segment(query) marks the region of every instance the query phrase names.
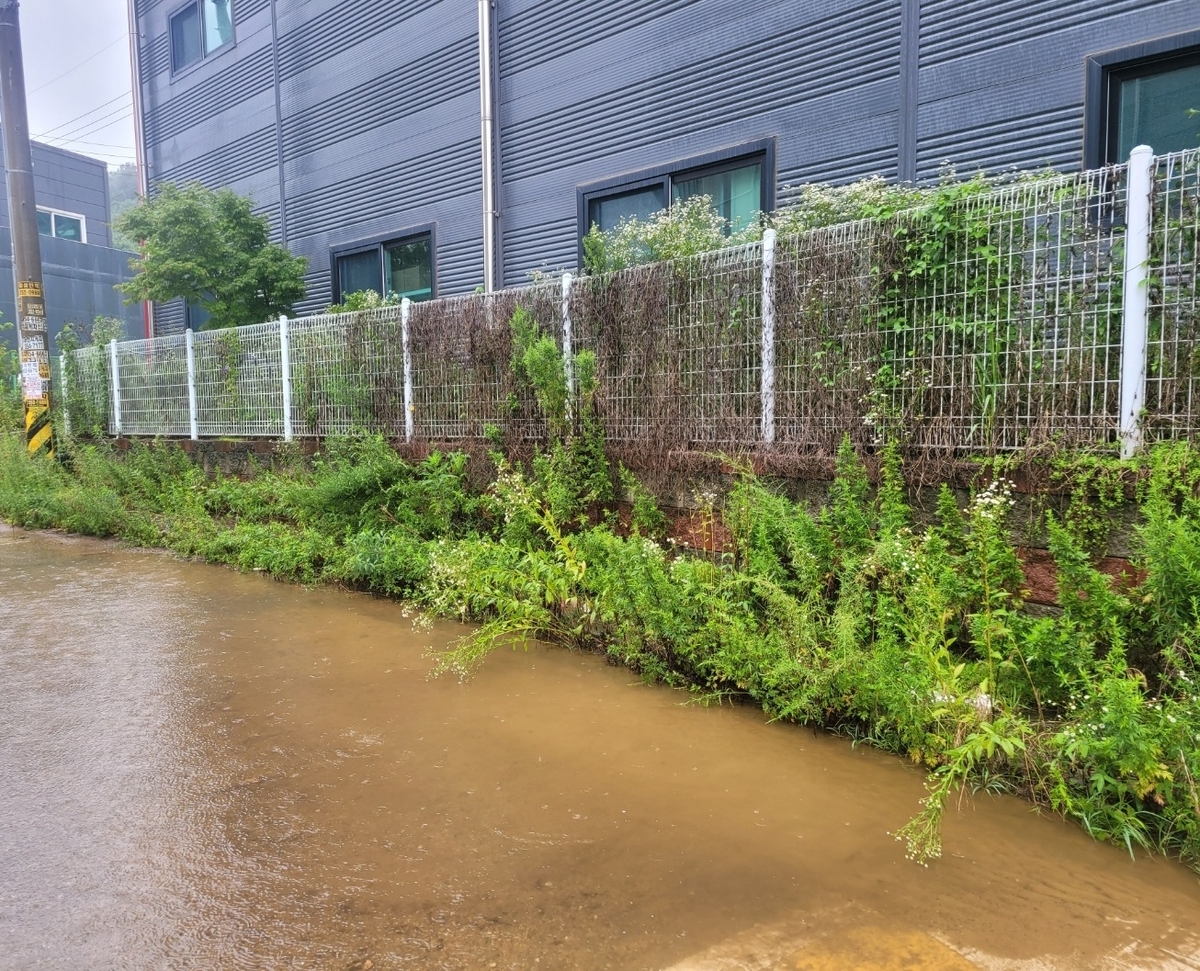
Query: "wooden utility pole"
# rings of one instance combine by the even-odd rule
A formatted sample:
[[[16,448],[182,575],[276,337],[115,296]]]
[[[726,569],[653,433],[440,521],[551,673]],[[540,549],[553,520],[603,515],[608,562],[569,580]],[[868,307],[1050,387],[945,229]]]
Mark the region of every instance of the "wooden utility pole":
[[[3,134],[17,304],[19,348],[27,446],[30,454],[53,451],[50,417],[50,379],[48,338],[30,142],[17,0],[0,0],[0,124]]]

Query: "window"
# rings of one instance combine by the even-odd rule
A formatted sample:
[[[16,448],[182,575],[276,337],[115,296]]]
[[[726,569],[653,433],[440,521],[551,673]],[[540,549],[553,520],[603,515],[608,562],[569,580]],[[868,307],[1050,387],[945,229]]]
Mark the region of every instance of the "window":
[[[230,8],[231,0],[193,0],[170,17],[170,33],[172,70],[176,72],[210,54],[233,41],[233,26]]]
[[[433,262],[433,233],[429,230],[402,237],[372,240],[334,250],[332,255],[335,299],[341,301],[347,294],[369,289],[385,297],[408,298],[414,301],[428,300],[434,296]]]
[[[774,206],[774,141],[767,140],[667,166],[581,187],[579,191],[579,229],[581,238],[594,224],[607,233],[628,217],[643,219],[673,203],[703,195],[710,197],[716,210],[726,221],[729,231],[736,231],[751,224]]]
[[[1200,108],[1200,30],[1091,56],[1087,60],[1085,143],[1085,167],[1126,160],[1133,147],[1146,143],[1158,154],[1200,147],[1200,118],[1189,115],[1189,109]]]
[[[86,225],[84,216],[77,214],[54,210],[37,208],[38,234],[81,242],[86,242]]]

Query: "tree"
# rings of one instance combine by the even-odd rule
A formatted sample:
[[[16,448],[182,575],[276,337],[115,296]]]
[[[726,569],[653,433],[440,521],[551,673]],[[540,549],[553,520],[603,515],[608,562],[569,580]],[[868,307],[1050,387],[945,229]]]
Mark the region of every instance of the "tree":
[[[116,166],[108,165],[110,219],[114,221],[137,204],[139,198],[136,167],[134,163],[126,162]],[[117,230],[114,225],[112,236],[112,245],[116,248],[136,253],[139,249],[137,242]]]
[[[142,200],[115,221],[116,229],[141,243],[139,256],[129,262],[136,276],[117,286],[130,303],[143,300],[160,301],[182,298],[203,308],[211,315],[207,328],[229,327],[262,322],[290,312],[295,301],[303,297],[306,260],[269,241],[269,220],[252,212],[250,202],[227,188],[212,191],[197,183],[180,185],[160,183],[152,197]]]

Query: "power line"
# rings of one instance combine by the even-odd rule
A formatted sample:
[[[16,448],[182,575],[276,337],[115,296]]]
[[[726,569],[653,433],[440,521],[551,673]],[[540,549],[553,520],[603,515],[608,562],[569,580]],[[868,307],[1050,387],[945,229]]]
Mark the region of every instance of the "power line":
[[[79,121],[132,94],[132,89],[128,89],[119,95],[107,101],[41,133],[32,136],[36,138],[42,138],[50,136],[53,132]]]
[[[132,105],[123,105],[106,114],[88,121],[67,132],[45,136],[34,136],[38,137],[49,137],[50,139],[64,141],[103,130],[126,118],[132,117]]]
[[[27,93],[31,94],[41,90],[69,75],[107,51],[117,43],[123,40],[127,40],[127,36],[123,34],[84,60],[79,62],[73,67],[53,78],[32,89]]]

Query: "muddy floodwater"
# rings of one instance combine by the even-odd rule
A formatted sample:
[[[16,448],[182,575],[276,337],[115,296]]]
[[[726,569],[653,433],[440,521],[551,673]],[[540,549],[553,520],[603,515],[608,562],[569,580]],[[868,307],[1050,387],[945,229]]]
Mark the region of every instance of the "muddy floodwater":
[[[1072,825],[1037,815],[1016,798],[978,796],[947,816],[944,858],[925,869],[908,862],[891,835],[918,808],[922,774],[902,760],[792,726],[769,724],[754,709],[692,707],[683,693],[642,685],[601,658],[548,649],[496,653],[469,682],[430,678],[427,651],[462,634],[453,624],[417,630],[400,605],[340,591],[313,590],[99,542],[0,530],[0,969],[664,969],[698,971],[789,969],[1200,969],[1200,881],[1182,865],[1094,843]]]

